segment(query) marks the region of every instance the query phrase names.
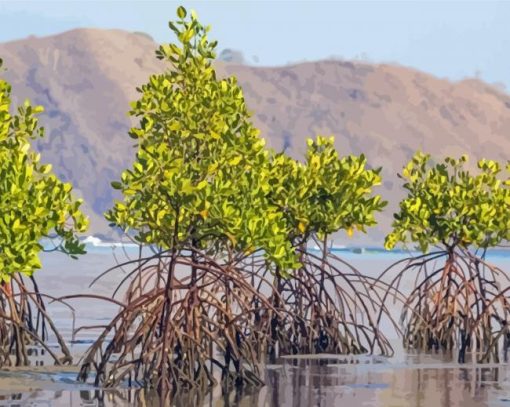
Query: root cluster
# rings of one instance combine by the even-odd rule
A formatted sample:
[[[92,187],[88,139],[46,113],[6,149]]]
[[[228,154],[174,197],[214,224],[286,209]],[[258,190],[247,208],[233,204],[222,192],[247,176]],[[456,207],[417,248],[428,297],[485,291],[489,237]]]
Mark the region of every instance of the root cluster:
[[[163,394],[184,389],[198,388],[204,390],[220,381],[226,386],[232,383],[239,385],[261,385],[260,374],[255,350],[247,337],[246,325],[254,311],[252,304],[254,299],[264,307],[271,307],[268,301],[253,288],[247,276],[234,266],[217,262],[201,253],[192,251],[190,256],[173,254],[168,252],[134,261],[135,267],[120,284],[116,291],[121,291],[123,284],[127,286],[125,293],[125,304],[84,357],[79,378],[86,381],[91,370],[95,370],[95,385],[115,386],[124,382],[154,389]]]
[[[510,314],[510,303],[508,297],[510,279],[503,271],[487,263],[482,257],[478,257],[463,249],[457,248],[453,250],[436,252],[401,261],[394,265],[384,272],[381,278],[392,275],[390,287],[383,299],[392,294],[398,296],[403,302],[401,321],[404,329],[403,342],[405,347],[424,350],[437,350],[442,349],[448,351],[459,349],[458,362],[464,362],[467,351],[477,352],[479,362],[490,361],[498,362],[501,341],[503,341],[505,355],[508,348],[510,337],[507,325]],[[404,296],[399,291],[405,275],[415,275],[415,282],[409,294]]]
[[[352,268],[342,272],[338,267],[340,259],[332,256],[321,258],[302,251],[302,269],[285,278],[268,267],[262,256],[253,255],[241,258],[227,257],[221,260],[210,258],[202,251],[189,248],[183,253],[167,251],[127,262],[107,272],[131,267],[110,300],[118,303],[121,309],[83,358],[79,379],[86,381],[92,376],[95,384],[108,387],[126,384],[155,390],[164,397],[182,390],[205,391],[219,382],[225,390],[235,386],[259,386],[263,384],[261,365],[281,354],[326,353],[355,354],[373,352],[389,355],[392,351],[388,341],[378,330],[376,318],[382,306],[370,291],[376,281],[371,281]],[[125,297],[120,302],[114,297],[121,294]]]
[[[44,300],[57,300],[47,295],[40,293],[37,283],[33,277],[25,279],[20,275],[14,275],[9,283],[0,284],[0,367],[11,366],[30,366],[30,346],[42,347],[56,364],[72,364],[72,356],[63,338],[59,333],[48,314]],[[48,346],[47,341],[51,334],[57,340],[61,354],[57,354],[54,349]]]
[[[384,285],[364,275],[332,253],[322,257],[303,250],[301,254],[302,268],[296,271],[288,278],[284,278],[276,272],[271,286],[266,289],[271,293],[269,298],[275,309],[267,312],[254,321],[257,331],[264,332],[269,339],[267,353],[273,361],[279,355],[328,353],[335,354],[348,354],[377,353],[388,356],[393,352],[389,343],[377,325],[377,316],[381,309],[386,311],[377,294]],[[261,270],[260,275],[269,278],[267,270]],[[258,289],[264,285],[259,282]]]
[[[366,276],[324,248],[321,255],[300,248],[301,268],[287,275],[277,268],[271,268],[260,253],[238,258],[227,253],[222,259],[209,257],[205,251],[187,247],[184,251],[163,251],[129,260],[100,275],[121,271],[125,273],[110,298],[93,295],[68,296],[55,299],[40,293],[35,280],[14,276],[9,284],[0,285],[0,366],[29,365],[29,346],[41,346],[59,364],[72,362],[69,350],[48,315],[44,299],[62,302],[70,298],[87,297],[109,301],[118,305],[120,309],[82,359],[79,379],[107,388],[122,386],[137,387],[156,392],[164,400],[175,394],[203,394],[220,382],[225,392],[234,387],[256,387],[263,384],[262,364],[275,361],[281,355],[304,354],[373,354],[390,355],[394,352],[379,327],[383,318],[393,319],[385,305],[392,298],[403,302],[401,320],[404,345],[408,348],[451,351],[458,348],[458,362],[465,362],[466,353],[472,351],[479,362],[498,361],[502,344],[505,358],[510,344],[508,324],[510,317],[510,278],[497,268],[466,250],[458,248],[422,255],[397,262],[377,278]],[[58,355],[46,343],[51,334],[59,343],[62,356]],[[415,280],[408,294],[404,283],[412,273]]]

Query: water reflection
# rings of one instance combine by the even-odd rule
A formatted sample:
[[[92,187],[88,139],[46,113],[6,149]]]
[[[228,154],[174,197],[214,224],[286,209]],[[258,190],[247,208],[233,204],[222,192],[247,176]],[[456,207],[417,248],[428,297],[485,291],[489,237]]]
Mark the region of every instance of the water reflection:
[[[299,365],[284,369],[286,373],[272,372],[269,389],[270,402],[261,405],[306,407],[304,406],[334,406],[338,405],[353,406],[390,406],[394,407],[405,406],[456,406],[471,407],[500,405],[510,395],[509,372],[507,366],[489,367],[472,366],[468,367],[441,367],[438,363],[435,367],[421,366],[401,367],[376,365],[362,366],[350,366],[312,362],[303,362]]]
[[[486,367],[478,365],[442,367],[440,363],[407,365],[361,364],[340,364],[332,361],[300,360],[273,366],[267,370],[266,386],[257,390],[234,391],[224,395],[218,385],[208,395],[189,392],[177,395],[172,400],[173,406],[248,407],[280,407],[343,406],[406,407],[410,406],[425,407],[455,406],[464,407],[499,406],[510,405],[510,375],[508,367],[503,365]],[[138,390],[119,389],[114,391],[107,391],[88,388],[77,388],[68,381],[53,377],[45,383],[41,381],[41,374],[26,374],[0,378],[0,406],[69,406],[74,407],[159,406],[159,401],[155,395]],[[6,380],[16,381],[18,385],[24,385],[25,391],[8,392]]]

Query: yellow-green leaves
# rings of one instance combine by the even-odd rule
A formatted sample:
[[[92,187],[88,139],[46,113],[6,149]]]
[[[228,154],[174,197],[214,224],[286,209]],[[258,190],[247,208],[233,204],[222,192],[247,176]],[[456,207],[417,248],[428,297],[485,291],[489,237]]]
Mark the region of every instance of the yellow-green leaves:
[[[344,229],[352,232],[354,225],[361,230],[376,223],[374,216],[375,212],[380,211],[386,204],[378,195],[372,196],[373,187],[380,184],[380,169],[370,170],[366,168],[366,160],[364,156],[352,156],[340,157],[334,147],[334,138],[317,137],[316,141],[308,138],[307,143],[308,148],[305,165],[282,154],[273,157],[272,164],[271,196],[274,202],[283,212],[291,230],[289,238],[293,241],[302,241],[313,234],[322,236]]]
[[[38,256],[41,249],[40,240],[50,234],[55,235],[61,240],[56,242],[57,248],[73,256],[84,252],[84,246],[80,244],[75,234],[86,230],[88,221],[78,209],[82,201],[73,199],[70,184],[63,183],[53,174],[51,165],[39,163],[40,155],[31,150],[30,141],[43,135],[43,129],[39,127],[35,115],[43,110],[39,107],[32,107],[27,101],[18,110],[18,114],[13,116],[9,115],[10,97],[10,85],[6,82],[0,79],[0,280],[7,281],[14,273],[19,272],[30,275],[41,266]]]
[[[442,244],[452,248],[458,245],[465,247],[472,245],[478,247],[488,247],[496,245],[510,237],[510,190],[508,186],[508,177],[500,179],[501,168],[498,162],[483,159],[478,162],[479,174],[471,175],[464,167],[468,156],[463,156],[458,160],[448,157],[441,163],[434,165],[430,164],[430,156],[422,153],[417,153],[403,170],[401,176],[406,182],[403,187],[408,191],[408,195],[400,204],[400,212],[396,214],[392,232],[386,238],[385,247],[391,249],[399,242],[416,242],[422,251],[427,251],[430,245]]]
[[[372,196],[373,187],[380,184],[380,170],[367,170],[365,157],[348,156],[340,158],[333,145],[335,139],[321,137],[308,141],[306,163],[300,163],[282,154],[271,155],[264,148],[264,141],[250,122],[242,91],[235,78],[217,79],[212,63],[216,43],[208,40],[207,29],[199,23],[194,12],[189,19],[185,9],[178,8],[179,20],[168,24],[177,37],[178,43],[161,45],[155,55],[171,64],[171,69],[150,77],[148,83],[142,86],[140,99],[132,104],[131,115],[139,118],[140,125],[130,130],[130,135],[139,142],[134,168],[124,171],[120,181],[111,185],[123,192],[124,200],[106,214],[107,218],[119,227],[137,230],[139,242],[180,249],[192,244],[209,249],[213,253],[251,253],[261,249],[269,261],[278,265],[284,274],[297,267],[295,245],[313,234],[322,235],[332,233],[340,229],[365,231],[365,227],[375,224],[374,214],[385,206],[379,195]]]
[[[182,7],[177,11],[180,20],[169,24],[179,42],[175,44],[164,44],[157,51],[157,57],[170,63],[173,67],[161,74],[151,76],[147,84],[142,86],[140,99],[132,104],[131,115],[140,118],[140,125],[130,130],[130,135],[138,141],[138,151],[132,169],[125,170],[120,180],[111,185],[123,192],[124,200],[116,203],[114,208],[106,214],[107,219],[120,227],[138,231],[138,240],[143,243],[153,243],[165,248],[182,249],[193,244],[216,253],[224,252],[251,253],[255,250],[263,250],[267,258],[283,267],[294,267],[295,255],[288,238],[283,215],[268,198],[270,172],[268,156],[258,132],[250,122],[242,91],[234,78],[218,80],[212,65],[215,43],[208,40],[207,31],[192,14],[190,20]]]
[[[186,10],[183,6],[179,6],[177,10],[177,15],[180,19],[184,19],[185,18],[187,14]]]

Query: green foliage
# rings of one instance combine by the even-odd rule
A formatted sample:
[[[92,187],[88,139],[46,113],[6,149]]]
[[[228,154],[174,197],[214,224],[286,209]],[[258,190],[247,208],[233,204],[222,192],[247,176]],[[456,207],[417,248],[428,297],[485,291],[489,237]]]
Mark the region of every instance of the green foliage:
[[[38,241],[54,233],[60,240],[57,245],[59,249],[73,256],[84,252],[84,247],[77,239],[76,232],[85,232],[88,222],[80,210],[81,200],[74,200],[71,194],[71,184],[61,182],[52,172],[51,165],[40,164],[40,155],[31,150],[31,141],[44,135],[44,129],[39,127],[36,115],[44,110],[39,106],[32,107],[27,101],[19,107],[16,115],[9,114],[11,87],[6,81],[0,79],[0,281],[8,281],[13,274],[17,272],[29,275],[42,266],[38,256],[42,248]]]
[[[417,242],[424,253],[430,245],[442,244],[448,248],[459,246],[465,248],[471,245],[484,248],[494,246],[510,237],[510,179],[500,177],[501,167],[497,162],[483,159],[478,162],[479,174],[471,175],[464,167],[468,158],[463,155],[460,159],[446,158],[443,163],[434,165],[430,163],[430,156],[417,152],[400,175],[406,182],[403,187],[408,191],[408,195],[400,204],[400,212],[394,215],[393,230],[386,238],[385,245],[387,249],[391,249],[399,242]]]
[[[242,92],[234,78],[217,79],[212,64],[216,43],[208,40],[207,29],[198,22],[193,12],[188,20],[186,10],[178,8],[178,22],[169,24],[179,40],[177,44],[163,44],[156,52],[157,57],[170,63],[171,69],[161,74],[151,76],[149,82],[140,88],[141,98],[133,104],[130,114],[140,118],[140,124],[129,132],[138,142],[137,157],[132,169],[124,171],[119,182],[112,183],[113,187],[122,191],[124,196],[106,216],[112,223],[125,229],[135,229],[139,242],[159,245],[164,248],[183,247],[192,243],[200,247],[249,253],[255,250],[264,250],[268,259],[287,271],[298,266],[293,248],[297,240],[306,238],[312,234],[324,235],[343,229],[362,229],[375,224],[374,213],[386,206],[379,196],[371,196],[372,188],[380,182],[380,170],[367,170],[365,157],[339,157],[333,145],[333,139],[320,138],[310,142],[305,164],[300,163],[281,154],[270,156],[264,148],[264,143],[251,123]]]
[[[291,240],[305,241],[309,235],[316,234],[320,237],[344,229],[351,235],[354,228],[364,232],[366,227],[376,224],[374,213],[382,210],[386,204],[379,195],[372,196],[372,188],[380,184],[380,169],[370,170],[366,168],[366,158],[362,155],[340,157],[334,147],[334,138],[317,137],[315,141],[311,139],[307,140],[308,147],[305,164],[296,161],[282,154],[276,155],[272,161],[272,198],[285,214],[291,231]]]
[[[140,88],[141,98],[133,103],[130,114],[140,118],[140,125],[130,130],[130,136],[138,140],[138,150],[133,168],[123,172],[120,182],[112,183],[113,187],[122,191],[124,199],[105,215],[114,225],[137,231],[137,239],[142,243],[156,244],[164,248],[180,249],[192,245],[217,251],[229,250],[248,253],[262,248],[269,259],[285,267],[295,267],[295,256],[288,240],[282,213],[266,199],[270,188],[268,181],[270,175],[268,155],[264,148],[264,141],[250,122],[242,91],[234,78],[217,79],[212,64],[216,43],[208,41],[206,28],[199,23],[194,12],[186,21],[187,12],[181,6],[177,13],[180,21],[169,24],[179,40],[178,44],[163,44],[156,52],[157,57],[170,63],[171,68],[163,73],[151,76],[149,82]]]
[[[96,385],[113,385],[128,377],[165,395],[172,388],[207,387],[213,380],[212,368],[220,368],[222,386],[262,383],[258,378],[258,365],[263,357],[277,348],[287,353],[329,351],[361,352],[378,346],[384,354],[390,348],[371,318],[367,329],[356,320],[372,316],[367,304],[378,310],[368,295],[368,283],[352,267],[346,274],[331,266],[324,257],[320,263],[300,245],[313,235],[326,235],[342,228],[363,228],[375,224],[374,213],[385,205],[378,196],[371,197],[372,188],[380,182],[379,170],[367,170],[365,157],[339,157],[331,139],[320,138],[310,142],[305,164],[299,163],[282,154],[270,155],[250,120],[242,92],[234,78],[218,79],[212,65],[216,43],[208,41],[207,29],[198,22],[195,13],[178,7],[178,21],[168,23],[178,40],[175,44],[161,44],[155,55],[171,65],[167,71],[153,76],[138,90],[141,94],[129,113],[140,121],[128,134],[138,142],[135,162],[112,186],[124,195],[105,216],[114,225],[135,233],[135,237],[141,244],[153,244],[164,250],[153,258],[141,260],[126,291],[127,304],[105,329],[86,357],[79,378],[85,381],[92,368],[96,370]],[[106,347],[104,341],[111,333],[114,338]],[[120,356],[112,361],[112,348]],[[359,286],[366,290],[357,294]]]

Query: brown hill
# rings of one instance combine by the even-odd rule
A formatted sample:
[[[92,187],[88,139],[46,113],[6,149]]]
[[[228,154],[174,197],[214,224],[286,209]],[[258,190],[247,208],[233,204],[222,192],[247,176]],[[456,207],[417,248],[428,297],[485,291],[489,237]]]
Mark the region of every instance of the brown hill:
[[[417,148],[439,155],[468,153],[472,160],[483,156],[506,161],[510,152],[510,95],[477,80],[451,82],[406,67],[339,61],[322,61],[275,68],[252,67],[217,62],[219,75],[236,75],[244,91],[248,105],[254,113],[253,119],[272,148],[285,150],[296,157],[302,155],[306,138],[318,134],[335,135],[338,149],[343,153],[365,153],[373,166],[383,166],[384,186],[381,191],[392,203],[385,214],[379,217],[381,225],[361,241],[380,243],[391,222],[391,213],[402,194],[396,173]],[[133,158],[132,140],[126,135],[131,123],[126,113],[129,109],[129,102],[137,97],[135,87],[145,82],[150,74],[161,70],[165,66],[154,57],[155,43],[146,35],[115,30],[78,29],[55,36],[40,38],[32,37],[22,40],[0,44],[0,54],[9,70],[3,75],[13,84],[13,92],[18,103],[26,98],[47,107],[41,121],[47,129],[47,137],[36,145],[46,162],[51,162],[60,176],[72,182],[87,201],[87,210],[92,219],[92,233],[108,233],[108,228],[101,215],[111,204],[114,194],[109,184]],[[338,243],[347,243],[343,234]]]

